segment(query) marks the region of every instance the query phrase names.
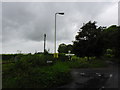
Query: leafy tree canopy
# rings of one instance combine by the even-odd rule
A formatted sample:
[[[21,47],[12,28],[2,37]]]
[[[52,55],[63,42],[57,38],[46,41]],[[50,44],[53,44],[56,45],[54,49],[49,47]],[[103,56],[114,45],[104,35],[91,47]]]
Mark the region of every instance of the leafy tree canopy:
[[[73,46],[70,44],[67,45],[63,43],[59,45],[58,50],[59,53],[68,53],[69,49],[72,53]]]
[[[78,35],[76,35],[75,39],[76,39],[73,43],[73,49],[74,53],[78,56],[83,56],[81,57],[87,56],[89,58],[91,56],[100,56],[102,54],[103,48],[102,46],[103,44],[101,36],[102,36],[101,34],[101,30],[102,32],[104,27],[97,27],[96,24],[95,20],[94,22],[89,21],[89,22],[83,25],[80,29],[78,33]]]

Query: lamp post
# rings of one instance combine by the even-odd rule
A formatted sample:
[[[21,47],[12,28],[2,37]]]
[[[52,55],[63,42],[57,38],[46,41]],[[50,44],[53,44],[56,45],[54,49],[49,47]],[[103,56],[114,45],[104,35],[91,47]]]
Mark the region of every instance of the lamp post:
[[[54,58],[58,57],[57,56],[56,51],[56,16],[57,14],[62,15],[64,15],[64,13],[55,13],[55,38],[53,39],[55,39],[54,52]]]

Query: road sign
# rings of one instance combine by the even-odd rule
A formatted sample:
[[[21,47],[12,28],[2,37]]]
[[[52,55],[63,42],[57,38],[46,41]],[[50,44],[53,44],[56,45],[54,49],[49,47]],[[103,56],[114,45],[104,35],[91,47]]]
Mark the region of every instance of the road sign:
[[[64,54],[67,56],[74,56],[76,54]]]

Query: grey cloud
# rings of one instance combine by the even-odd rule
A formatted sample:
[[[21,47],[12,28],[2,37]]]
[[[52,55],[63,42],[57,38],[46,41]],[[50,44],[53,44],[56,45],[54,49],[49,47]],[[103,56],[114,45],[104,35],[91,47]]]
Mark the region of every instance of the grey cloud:
[[[120,25],[120,0],[118,3],[118,25]]]
[[[30,21],[31,19],[32,21],[32,13],[29,12],[26,7],[27,7],[27,3],[17,3],[13,2],[15,3],[10,2],[6,3],[8,2],[4,3],[2,3],[2,10],[3,8],[2,13],[3,17],[6,17],[4,18],[10,21],[11,20],[21,25],[22,25]]]
[[[2,43],[2,3],[0,1],[0,47],[1,49]],[[0,49],[0,53],[2,50]]]
[[[38,41],[43,41],[43,36],[46,32],[47,36],[47,40],[52,43],[54,40],[54,30],[55,20],[54,22],[56,12],[63,12],[66,14],[63,16],[57,15],[57,39],[58,41],[65,40],[71,41],[75,35],[75,34],[81,26],[82,25],[90,20],[100,20],[96,18],[100,18],[98,16],[105,12],[106,10],[107,9],[113,5],[113,3],[108,2],[110,3],[105,2],[101,3],[102,2],[81,2],[77,3],[73,2],[69,3],[68,2],[54,3],[50,2],[44,3],[41,2],[37,3],[38,2],[32,3],[34,2],[28,3],[29,2],[25,3],[26,2],[16,3],[12,2],[8,3],[4,2],[3,4],[2,2],[2,27],[3,33],[2,31],[3,37],[3,43],[7,43],[11,42],[12,39],[19,41],[23,40],[24,41],[35,41],[40,42]],[[105,21],[104,19],[103,22]]]

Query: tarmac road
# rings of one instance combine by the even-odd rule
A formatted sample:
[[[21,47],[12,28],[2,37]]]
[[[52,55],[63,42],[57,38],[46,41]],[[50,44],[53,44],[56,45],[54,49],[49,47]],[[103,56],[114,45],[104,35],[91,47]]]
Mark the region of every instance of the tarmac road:
[[[95,68],[79,69],[73,69],[71,70],[71,74],[73,78],[73,81],[66,85],[59,87],[57,88],[70,88],[68,89],[72,88],[76,89],[83,88],[97,88],[97,90],[102,90],[102,88],[118,89],[118,72],[119,68],[118,64],[117,64],[110,62],[106,62],[109,63],[109,66],[104,68]]]

